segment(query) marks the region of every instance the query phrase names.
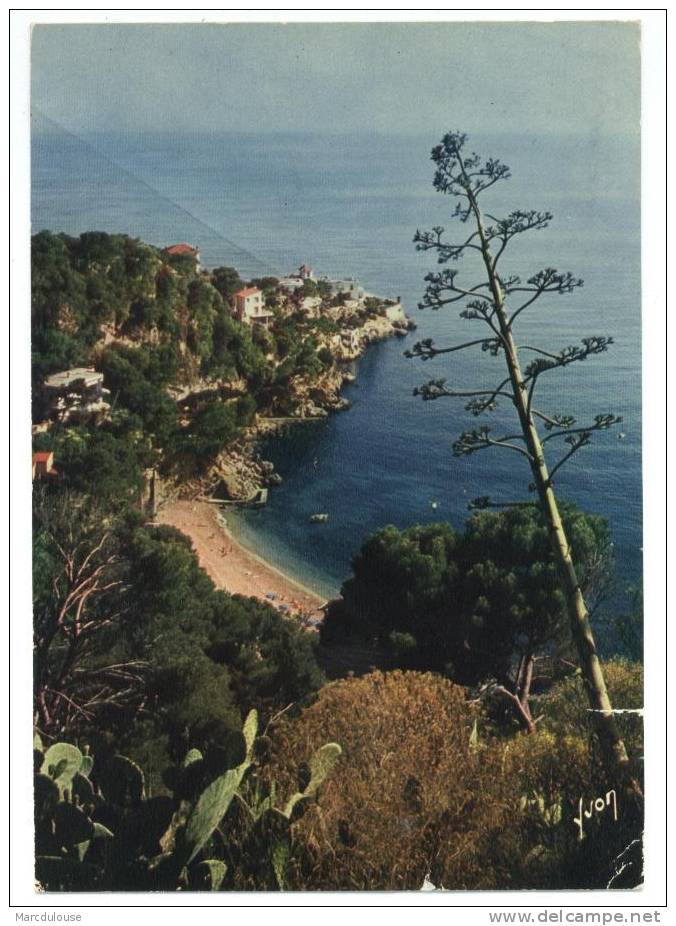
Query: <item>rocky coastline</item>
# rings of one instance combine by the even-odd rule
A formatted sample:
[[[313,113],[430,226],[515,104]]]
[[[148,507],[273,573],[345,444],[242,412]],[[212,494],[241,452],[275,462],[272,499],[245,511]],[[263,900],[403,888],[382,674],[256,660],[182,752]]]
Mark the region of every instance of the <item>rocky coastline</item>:
[[[403,337],[417,326],[402,312],[398,318],[378,317],[370,320],[359,332],[358,343],[351,349],[345,349],[334,366],[319,378],[311,381],[298,377],[291,384],[295,407],[291,414],[282,418],[257,416],[254,424],[215,459],[204,480],[184,486],[178,491],[178,496],[184,498],[213,497],[242,503],[250,500],[263,488],[269,489],[281,484],[282,478],[275,470],[273,463],[262,458],[260,450],[262,439],[286,427],[309,421],[321,420],[336,412],[346,410],[350,403],[341,393],[343,386],[356,381],[356,375],[351,368],[352,364],[374,344],[393,336]]]

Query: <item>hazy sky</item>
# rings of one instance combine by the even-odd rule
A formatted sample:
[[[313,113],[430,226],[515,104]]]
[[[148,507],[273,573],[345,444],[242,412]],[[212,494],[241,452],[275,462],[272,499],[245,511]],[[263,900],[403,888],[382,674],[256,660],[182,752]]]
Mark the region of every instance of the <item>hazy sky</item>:
[[[637,130],[639,117],[639,26],[625,23],[479,23],[381,24],[222,25],[39,25],[32,33],[32,106],[72,131],[111,129],[148,130],[183,129],[190,130],[360,132],[435,132],[454,126],[468,132],[624,132]]]

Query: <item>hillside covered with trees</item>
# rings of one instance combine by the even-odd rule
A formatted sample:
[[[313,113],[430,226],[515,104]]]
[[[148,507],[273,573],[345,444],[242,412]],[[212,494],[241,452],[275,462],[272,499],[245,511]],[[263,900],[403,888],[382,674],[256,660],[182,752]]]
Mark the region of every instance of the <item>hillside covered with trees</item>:
[[[232,296],[245,283],[231,267],[202,272],[193,256],[173,255],[126,236],[94,232],[75,238],[41,231],[32,241],[32,328],[34,421],[38,422],[50,414],[43,384],[48,375],[72,368],[92,366],[103,373],[103,384],[110,394],[111,413],[98,423],[95,434],[88,427],[49,428],[36,444],[39,450],[54,449],[57,459],[76,479],[93,464],[105,484],[114,471],[120,471],[120,491],[136,489],[142,470],[157,465],[164,474],[183,477],[200,472],[259,412],[268,413],[276,407],[281,392],[293,403],[291,380],[316,378],[334,362],[329,351],[318,352],[318,343],[309,329],[290,323],[280,307],[278,322],[268,330],[252,328],[235,320],[232,311]],[[273,304],[275,279],[264,280]]]
[[[321,281],[306,280],[297,294],[283,293],[274,277],[244,282],[233,268],[202,269],[193,254],[171,254],[126,236],[92,232],[75,238],[43,231],[33,238],[32,319],[34,450],[54,463],[34,484],[34,695],[37,879],[48,890],[211,890],[420,889],[424,882],[452,889],[627,887],[640,882],[640,848],[634,848],[637,817],[607,768],[585,700],[586,688],[567,626],[567,607],[546,522],[534,505],[473,514],[462,533],[447,524],[384,530],[356,540],[352,575],[328,610],[319,635],[266,604],[217,589],[200,566],[187,536],[154,522],[146,501],[150,472],[176,489],[204,475],[215,459],[259,419],[305,409],[309,391],[341,377],[336,349],[345,327],[357,329],[382,317],[382,304],[371,296],[346,315],[344,295],[332,296]],[[590,602],[602,593],[611,564],[609,530],[604,520],[562,504],[562,520],[574,551],[581,586]],[[92,371],[96,402],[64,412],[45,383],[73,367]],[[617,658],[605,664],[609,693],[627,709],[642,705],[642,664]],[[233,297],[247,283],[261,290],[271,322],[251,327],[233,318]],[[642,756],[642,721],[631,713],[618,722],[631,757]],[[631,615],[617,622],[617,633],[640,655],[640,619]],[[303,299],[315,299],[335,312],[303,312]]]

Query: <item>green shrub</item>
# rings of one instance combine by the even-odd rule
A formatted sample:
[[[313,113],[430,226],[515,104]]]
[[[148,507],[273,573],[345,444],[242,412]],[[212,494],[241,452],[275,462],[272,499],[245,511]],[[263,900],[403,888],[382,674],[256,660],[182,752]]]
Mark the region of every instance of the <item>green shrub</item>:
[[[329,348],[325,346],[320,349],[317,353],[317,357],[325,367],[329,367],[333,364],[334,360],[333,354]]]
[[[504,718],[508,707],[512,724],[531,725],[529,706],[533,661],[569,639],[569,622],[557,566],[552,553],[547,526],[537,507],[514,507],[500,513],[481,511],[468,520],[463,534],[444,523],[417,526],[401,531],[391,526],[378,530],[366,540],[353,560],[353,576],[342,585],[340,600],[331,603],[321,629],[322,642],[330,644],[351,636],[386,647],[399,667],[439,671],[459,684],[475,686],[495,681],[514,697],[502,700]],[[586,514],[567,504],[561,511],[584,586],[593,565],[605,560],[608,552],[608,527],[602,518]]]
[[[167,526],[142,526],[134,515],[113,518],[107,510],[74,493],[49,491],[35,493],[34,551],[35,709],[41,732],[57,738],[67,733],[93,745],[100,756],[106,738],[134,758],[152,764],[153,785],[166,760],[168,740],[180,734],[191,737],[198,726],[220,720],[232,728],[240,725],[242,714],[255,706],[267,717],[293,701],[301,701],[324,682],[314,654],[316,639],[268,605],[219,591],[200,566],[187,536]],[[82,628],[77,649],[70,646],[78,619]],[[68,574],[71,561],[80,578],[74,585]],[[95,577],[103,588],[89,589]]]
[[[580,674],[574,674],[556,684],[551,691],[539,698],[535,706],[536,713],[544,715],[540,726],[560,737],[575,734],[587,740],[593,749],[597,748],[593,732],[593,721],[588,705],[584,682]],[[619,658],[615,658],[604,663],[604,673],[611,701],[616,709],[634,711],[643,709],[644,699],[643,664]],[[630,756],[637,758],[643,756],[643,719],[640,713],[618,713],[616,719]]]

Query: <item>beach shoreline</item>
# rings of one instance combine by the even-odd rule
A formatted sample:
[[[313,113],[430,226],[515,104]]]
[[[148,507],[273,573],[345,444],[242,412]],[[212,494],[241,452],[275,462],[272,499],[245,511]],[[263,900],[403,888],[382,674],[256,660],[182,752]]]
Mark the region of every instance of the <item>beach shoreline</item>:
[[[157,513],[155,523],[174,527],[189,537],[197,555],[200,566],[205,570],[217,587],[231,593],[255,598],[278,609],[283,615],[308,618],[314,626],[322,618],[327,599],[301,583],[287,575],[241,543],[231,532],[219,517],[217,507],[205,502],[190,500],[177,500],[165,503]]]

